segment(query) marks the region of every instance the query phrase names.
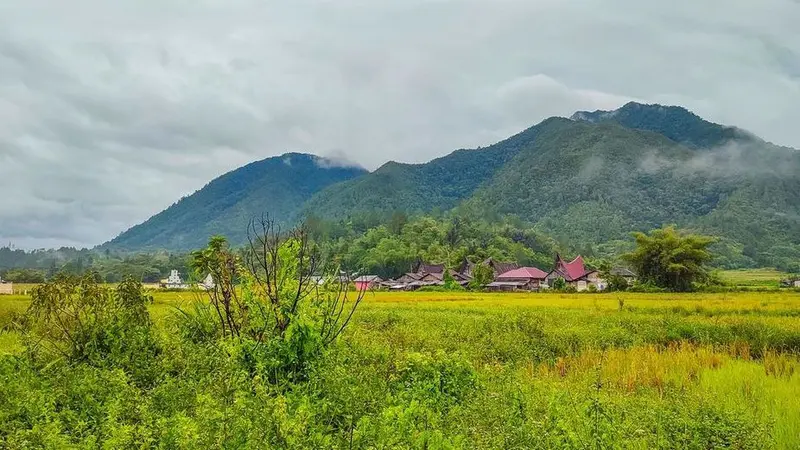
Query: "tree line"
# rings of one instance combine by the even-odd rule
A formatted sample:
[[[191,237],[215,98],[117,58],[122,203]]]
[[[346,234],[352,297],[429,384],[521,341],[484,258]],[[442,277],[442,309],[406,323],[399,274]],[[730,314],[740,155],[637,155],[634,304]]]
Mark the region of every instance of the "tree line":
[[[323,256],[346,272],[377,275],[385,279],[394,278],[412,270],[420,261],[440,263],[454,269],[466,261],[479,263],[489,258],[550,270],[555,252],[582,254],[589,267],[604,272],[616,265],[630,266],[638,275],[640,282],[648,286],[679,290],[691,290],[692,284],[711,280],[708,267],[714,260],[712,249],[717,239],[684,233],[671,226],[648,234],[634,233],[633,240],[613,245],[614,253],[601,245],[579,249],[570,248],[514,217],[494,218],[490,221],[463,214],[409,216],[403,212],[382,218],[365,216],[333,222],[310,217],[304,223],[304,228]],[[41,250],[31,252],[2,248],[0,252],[0,275],[4,280],[21,283],[42,283],[60,273],[79,275],[90,271],[99,282],[116,283],[130,276],[143,283],[154,283],[167,276],[175,268],[188,280],[197,278],[192,269],[193,254],[161,252],[139,253],[73,249]],[[611,286],[622,286],[616,279]]]

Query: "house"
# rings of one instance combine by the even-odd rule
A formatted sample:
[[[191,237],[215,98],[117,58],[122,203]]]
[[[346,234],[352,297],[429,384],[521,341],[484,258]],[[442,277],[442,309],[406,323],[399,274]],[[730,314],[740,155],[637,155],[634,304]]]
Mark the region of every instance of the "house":
[[[426,286],[443,286],[445,283],[445,264],[433,264],[419,263],[416,265],[417,271],[407,273],[393,281],[389,282],[391,285],[391,289],[398,290],[414,290]],[[469,283],[471,277],[459,271],[449,270],[448,272],[455,282],[463,286]]]
[[[0,280],[0,295],[12,295],[13,293],[13,283],[4,281],[1,277]]]
[[[183,282],[178,271],[173,269],[170,273],[169,278],[161,280],[160,284],[161,288],[168,289],[188,289],[189,285]]]
[[[506,291],[513,291],[517,290],[532,291],[539,290],[546,280],[549,274],[535,267],[521,267],[506,272],[497,276],[493,282],[486,286],[489,290]]]
[[[554,268],[546,277],[547,285],[552,287],[556,279],[561,278],[570,286],[574,287],[579,292],[587,290],[592,284],[598,290],[604,290],[607,286],[606,280],[601,279],[598,270],[586,270],[582,257],[578,256],[573,260],[569,262],[564,261],[559,254],[556,254]]]
[[[336,284],[347,285],[351,282],[350,277],[345,274],[341,274],[337,276],[311,276],[309,279],[311,284],[315,284],[318,286],[323,286],[327,284]]]
[[[501,274],[516,269],[520,268],[519,264],[511,262],[502,262],[496,261],[492,258],[488,258],[484,262],[480,263],[489,267],[493,270],[495,278]],[[459,267],[458,272],[463,275],[467,276],[471,278],[473,274],[474,269],[478,264],[470,262],[469,260],[465,259]]]
[[[786,279],[781,281],[781,287],[790,288],[800,288],[800,278],[793,278],[791,279]]]
[[[520,265],[514,262],[503,262],[497,261],[492,258],[488,258],[483,264],[488,266],[493,269],[494,275],[496,279],[500,275],[516,269],[520,268]]]
[[[416,273],[443,273],[445,269],[445,264],[433,264],[420,262],[416,264],[413,271]]]
[[[381,286],[384,280],[376,275],[365,275],[357,277],[354,281],[355,287],[357,291],[362,291],[374,289]]]
[[[209,273],[205,279],[202,282],[198,283],[198,288],[202,290],[206,290],[207,291],[215,289],[216,285],[214,281],[213,276]]]
[[[618,267],[612,269],[609,273],[613,276],[617,276],[622,278],[627,281],[628,285],[632,285],[636,281],[637,275],[629,269],[625,268]]]

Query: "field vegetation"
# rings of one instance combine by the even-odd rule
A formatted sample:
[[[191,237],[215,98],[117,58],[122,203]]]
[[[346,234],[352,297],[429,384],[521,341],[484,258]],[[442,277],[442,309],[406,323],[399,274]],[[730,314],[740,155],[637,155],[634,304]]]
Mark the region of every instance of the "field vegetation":
[[[216,283],[210,291],[165,292],[146,289],[136,277],[105,285],[96,273],[55,275],[46,283],[26,286],[28,294],[0,298],[0,448],[456,448],[792,449],[800,447],[800,293],[794,290],[711,291],[718,277],[707,271],[709,238],[680,234],[670,228],[637,236],[637,250],[626,256],[643,276],[642,286],[659,292],[597,292],[487,293],[463,289],[439,292],[354,292],[339,278],[339,267],[317,247],[310,231],[302,227],[282,234],[268,218],[250,222],[248,249],[231,249],[223,238],[213,237],[206,248],[190,254],[196,276],[211,274]],[[767,279],[761,272],[737,275],[736,283]],[[321,286],[313,275],[327,274]]]
[[[29,357],[20,334],[7,330],[0,339],[4,354],[0,359],[0,440],[7,448],[104,445],[111,447],[392,448],[795,448],[800,444],[800,412],[794,400],[800,395],[800,295],[791,293],[647,294],[638,293],[586,294],[375,293],[366,295],[350,326],[335,344],[306,361],[300,378],[277,377],[252,364],[235,341],[204,342],[180,311],[207,301],[191,293],[168,292],[154,295],[149,307],[154,345],[147,371],[59,359],[44,362]],[[18,296],[0,298],[3,324],[27,307],[29,298]]]

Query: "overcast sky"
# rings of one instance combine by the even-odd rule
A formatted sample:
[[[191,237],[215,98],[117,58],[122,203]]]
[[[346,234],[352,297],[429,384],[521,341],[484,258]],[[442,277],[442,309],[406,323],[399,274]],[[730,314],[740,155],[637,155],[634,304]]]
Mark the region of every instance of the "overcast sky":
[[[0,0],[0,245],[11,242],[18,247],[93,246],[142,221],[221,174],[248,162],[291,151],[344,156],[372,170],[388,160],[418,163],[460,148],[490,144],[553,115],[569,115],[580,109],[615,108],[630,100],[684,105],[710,120],[740,126],[776,143],[800,148],[800,3],[796,0],[674,0],[669,2],[633,0],[393,0],[277,1],[255,0]]]

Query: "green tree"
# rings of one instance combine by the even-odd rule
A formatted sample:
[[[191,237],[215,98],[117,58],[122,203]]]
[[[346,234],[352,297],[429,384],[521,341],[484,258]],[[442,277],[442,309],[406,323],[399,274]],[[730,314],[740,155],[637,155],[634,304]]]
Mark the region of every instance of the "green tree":
[[[479,289],[485,286],[493,281],[494,277],[494,273],[492,269],[488,266],[484,264],[479,264],[474,267],[472,275],[473,277],[470,283],[470,287],[474,289]]]
[[[554,280],[552,284],[552,289],[558,291],[563,291],[567,289],[567,284],[564,278],[559,277],[555,279]]]
[[[638,232],[633,234],[636,244],[636,250],[623,256],[629,262],[637,273],[641,282],[648,283],[673,291],[683,292],[692,290],[695,283],[704,282],[708,279],[709,273],[706,264],[713,259],[713,255],[709,250],[709,246],[716,241],[715,237],[680,233],[674,226],[653,230],[648,234]]]

